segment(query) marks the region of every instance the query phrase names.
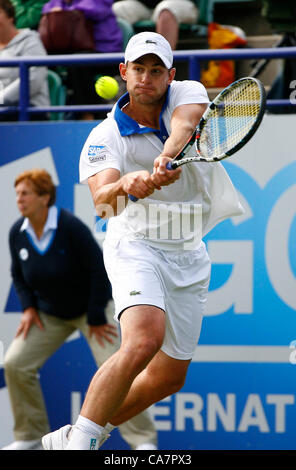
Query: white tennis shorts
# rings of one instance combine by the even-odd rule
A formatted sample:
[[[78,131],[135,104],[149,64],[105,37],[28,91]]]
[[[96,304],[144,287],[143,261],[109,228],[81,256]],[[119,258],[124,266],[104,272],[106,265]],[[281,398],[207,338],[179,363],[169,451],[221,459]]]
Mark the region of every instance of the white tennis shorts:
[[[104,257],[106,269],[112,285],[113,295],[115,306],[115,314],[114,318],[118,320],[121,313],[129,307],[140,304],[156,306],[165,311],[166,319],[165,336],[161,350],[171,357],[176,359],[187,360],[192,358],[199,339],[203,315],[205,307],[210,277],[211,263],[203,241],[197,251],[163,251],[138,241],[121,240],[116,247],[111,246],[105,242],[104,247]]]

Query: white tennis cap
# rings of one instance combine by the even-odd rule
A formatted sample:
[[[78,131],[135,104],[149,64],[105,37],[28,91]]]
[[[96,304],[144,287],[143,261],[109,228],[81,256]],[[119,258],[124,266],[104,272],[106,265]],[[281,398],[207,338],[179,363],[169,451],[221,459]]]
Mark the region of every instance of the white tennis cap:
[[[168,69],[172,68],[173,60],[173,53],[170,45],[168,41],[161,35],[157,33],[151,32],[141,32],[131,37],[126,47],[125,54],[125,64],[129,61],[132,62],[141,57],[147,54],[153,54],[157,55]]]

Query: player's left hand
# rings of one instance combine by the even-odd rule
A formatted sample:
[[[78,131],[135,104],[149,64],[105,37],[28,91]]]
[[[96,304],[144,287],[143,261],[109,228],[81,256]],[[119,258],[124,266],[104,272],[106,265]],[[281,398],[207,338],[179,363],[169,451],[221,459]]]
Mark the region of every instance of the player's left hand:
[[[117,329],[116,326],[106,323],[108,324],[94,326],[92,325],[89,326],[89,332],[90,338],[93,334],[94,335],[99,344],[103,347],[105,346],[104,341],[107,341],[112,344],[114,343],[113,337],[118,337]]]
[[[153,174],[151,175],[151,179],[155,185],[164,186],[170,185],[180,178],[182,170],[180,167],[174,170],[167,170],[166,166],[168,162],[172,160],[170,157],[161,154],[155,159],[154,163]]]

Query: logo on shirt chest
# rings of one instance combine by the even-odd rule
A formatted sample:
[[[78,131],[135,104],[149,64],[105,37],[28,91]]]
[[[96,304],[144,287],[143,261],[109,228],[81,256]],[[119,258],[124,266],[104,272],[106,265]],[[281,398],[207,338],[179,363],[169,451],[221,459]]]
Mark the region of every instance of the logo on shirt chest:
[[[92,162],[102,161],[106,160],[105,146],[94,145],[90,145],[88,149],[88,154],[89,160],[92,164]]]

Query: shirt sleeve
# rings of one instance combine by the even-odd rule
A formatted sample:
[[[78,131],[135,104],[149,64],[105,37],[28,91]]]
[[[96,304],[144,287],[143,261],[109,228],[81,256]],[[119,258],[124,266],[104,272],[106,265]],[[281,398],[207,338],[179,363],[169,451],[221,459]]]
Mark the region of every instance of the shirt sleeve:
[[[208,104],[209,100],[207,92],[204,86],[199,82],[191,80],[186,80],[178,82],[177,81],[173,82],[170,88],[170,96],[169,105],[172,110],[176,108],[177,106],[185,104]]]
[[[86,183],[88,178],[103,170],[113,168],[122,172],[122,164],[121,160],[122,156],[122,151],[120,151],[116,137],[117,129],[105,121],[100,124],[91,132],[84,145],[80,156],[79,169],[79,178],[81,183]]]
[[[14,230],[12,229],[9,234],[9,245],[11,257],[11,272],[13,283],[15,288],[23,311],[30,307],[36,307],[36,300],[34,294],[28,286],[23,276],[19,259],[17,251],[15,246],[14,235]]]

